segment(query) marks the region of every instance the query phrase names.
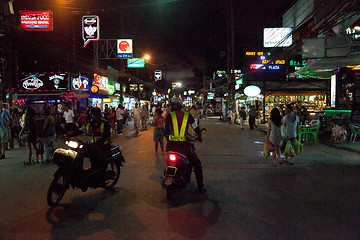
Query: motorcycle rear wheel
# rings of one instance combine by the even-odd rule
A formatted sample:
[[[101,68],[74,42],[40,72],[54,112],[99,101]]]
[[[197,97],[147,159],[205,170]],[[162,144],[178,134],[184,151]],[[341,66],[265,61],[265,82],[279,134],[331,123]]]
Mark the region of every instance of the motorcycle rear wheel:
[[[105,182],[103,188],[106,189],[110,189],[114,187],[118,181],[120,176],[120,165],[117,161],[111,160],[111,161],[107,163],[106,167],[105,178]]]
[[[58,175],[60,176],[55,176],[48,190],[47,197],[47,202],[50,207],[54,207],[57,206],[62,199],[68,187],[68,182],[64,176],[65,175]]]

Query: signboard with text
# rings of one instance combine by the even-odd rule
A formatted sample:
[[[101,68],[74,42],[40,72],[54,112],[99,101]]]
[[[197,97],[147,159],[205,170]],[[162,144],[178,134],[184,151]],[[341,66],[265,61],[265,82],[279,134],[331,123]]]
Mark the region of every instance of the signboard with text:
[[[28,31],[53,31],[53,15],[52,11],[48,10],[44,10],[46,11],[19,11],[20,15],[20,26],[23,30]]]
[[[117,48],[118,58],[126,59],[133,58],[133,44],[132,39],[118,39],[117,42]]]
[[[265,28],[264,31],[264,37],[263,42],[264,47],[288,47],[292,45],[292,28]]]
[[[145,59],[141,58],[133,58],[131,59],[127,59],[127,67],[130,68],[144,68],[145,66]]]
[[[66,73],[38,73],[34,74],[30,73],[25,73],[21,74],[19,79],[20,79],[19,89],[22,90],[45,90],[64,91],[68,89],[68,74]]]

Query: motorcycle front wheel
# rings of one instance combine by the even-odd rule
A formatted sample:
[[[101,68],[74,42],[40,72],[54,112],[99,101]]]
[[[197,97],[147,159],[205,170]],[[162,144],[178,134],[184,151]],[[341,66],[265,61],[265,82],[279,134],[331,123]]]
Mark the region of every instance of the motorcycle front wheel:
[[[54,207],[57,206],[62,199],[68,187],[68,182],[64,176],[65,175],[58,175],[60,176],[55,176],[48,190],[47,197],[47,202],[50,207]]]
[[[105,173],[105,182],[103,188],[106,189],[110,189],[114,187],[118,181],[120,176],[120,164],[116,161],[112,160],[107,163]]]

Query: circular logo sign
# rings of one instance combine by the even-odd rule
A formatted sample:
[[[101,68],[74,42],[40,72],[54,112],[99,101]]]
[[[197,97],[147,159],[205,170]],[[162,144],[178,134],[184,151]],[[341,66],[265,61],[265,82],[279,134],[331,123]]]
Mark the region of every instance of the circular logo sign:
[[[91,92],[94,93],[98,93],[99,91],[99,87],[94,85],[94,86],[91,87]]]
[[[250,97],[254,97],[259,95],[261,93],[261,89],[258,86],[252,85],[248,86],[244,89],[244,94]]]
[[[119,44],[119,49],[124,52],[129,51],[129,47],[130,47],[129,43],[126,41],[121,41]]]

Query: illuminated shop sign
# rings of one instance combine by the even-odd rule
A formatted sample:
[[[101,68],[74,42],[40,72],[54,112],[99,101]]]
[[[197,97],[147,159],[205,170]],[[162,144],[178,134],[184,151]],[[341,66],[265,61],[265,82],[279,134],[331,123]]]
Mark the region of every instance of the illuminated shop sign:
[[[115,83],[115,90],[117,91],[121,91],[121,87],[120,83]]]
[[[279,65],[283,65],[287,62],[284,60],[268,60],[264,59],[263,61],[262,59],[262,64],[272,64]]]
[[[129,58],[133,58],[133,44],[132,39],[118,39],[117,42],[117,48],[118,58],[128,59]]]
[[[94,74],[94,77],[93,86],[97,86],[99,89],[99,91],[105,91],[107,92],[109,88],[108,83],[108,77],[103,76],[96,74]]]
[[[114,82],[110,81],[108,81],[108,93],[109,95],[113,95],[115,91],[115,86]]]
[[[82,37],[84,41],[84,47],[91,41],[98,41],[100,38],[100,21],[98,16],[94,15],[88,15],[82,17]]]
[[[264,31],[264,41],[263,43],[264,47],[288,47],[292,45],[292,28],[265,28]]]
[[[266,64],[268,65],[260,64],[251,64],[250,67],[251,70],[257,70],[255,69],[264,70],[280,70],[282,65],[275,65],[269,64],[271,65]]]
[[[335,105],[336,101],[336,75],[332,75],[331,78],[331,89],[330,91],[331,95],[330,99],[331,97],[331,107],[336,107],[336,103]]]
[[[251,85],[247,86],[244,90],[244,94],[250,97],[254,97],[259,95],[261,93],[261,89],[258,86],[254,85]]]
[[[52,11],[46,10],[44,11],[20,11],[20,27],[26,31],[53,31],[53,15]]]
[[[145,66],[145,59],[141,58],[133,58],[131,59],[127,59],[127,67],[130,68],[144,68]]]
[[[39,73],[31,74],[33,73],[26,74],[24,73],[20,75],[20,80],[19,89],[22,90],[52,90],[56,91],[57,90],[62,91],[67,90],[68,86],[68,74],[66,73]]]
[[[88,78],[84,76],[79,75],[78,77],[72,77],[71,80],[71,90],[76,91],[88,91],[89,89],[89,78]]]

